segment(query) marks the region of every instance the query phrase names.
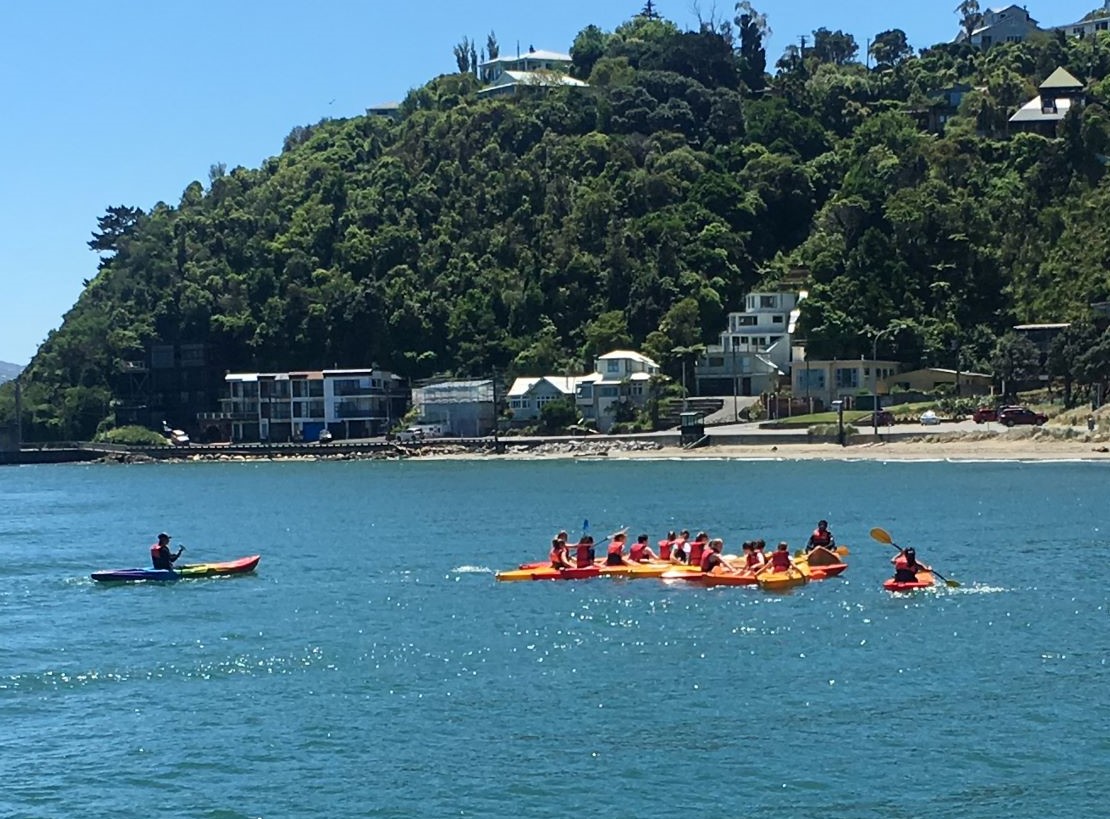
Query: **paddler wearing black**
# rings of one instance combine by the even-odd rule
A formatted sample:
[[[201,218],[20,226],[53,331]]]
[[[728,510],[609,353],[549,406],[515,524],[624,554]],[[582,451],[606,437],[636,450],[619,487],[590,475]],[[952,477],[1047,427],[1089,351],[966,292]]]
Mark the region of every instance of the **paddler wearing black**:
[[[819,546],[829,550],[835,549],[835,539],[832,534],[828,529],[828,521],[823,519],[818,522],[817,527],[810,536],[804,549],[808,552]]]
[[[153,568],[157,570],[173,570],[173,564],[181,555],[184,551],[185,547],[181,546],[176,554],[171,553],[169,547],[169,542],[172,537],[168,534],[163,532],[158,535],[158,541],[150,547],[150,551]]]
[[[900,583],[917,581],[917,572],[930,571],[929,567],[917,562],[915,549],[911,547],[903,549],[890,560],[895,568],[894,581]]]

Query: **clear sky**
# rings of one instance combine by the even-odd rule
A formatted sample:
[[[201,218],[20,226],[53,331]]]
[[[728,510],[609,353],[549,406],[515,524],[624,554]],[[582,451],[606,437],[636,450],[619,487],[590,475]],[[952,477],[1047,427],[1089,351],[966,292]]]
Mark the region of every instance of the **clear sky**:
[[[0,275],[0,360],[26,364],[96,272],[96,257],[85,245],[107,205],[125,204],[148,209],[160,200],[174,205],[191,180],[207,181],[208,168],[216,163],[257,167],[264,158],[279,153],[283,139],[295,125],[361,114],[369,106],[397,99],[436,75],[455,70],[452,48],[465,34],[483,45],[488,31],[495,31],[505,55],[530,46],[567,52],[577,31],[592,23],[608,31],[643,8],[642,0],[324,0],[311,4],[289,0],[191,0],[177,3],[130,0],[96,3],[85,0],[9,1],[0,14]],[[769,17],[768,62],[773,65],[786,45],[822,26],[851,32],[862,47],[873,34],[898,26],[916,48],[951,39],[957,31],[956,0],[919,0],[909,3],[886,0],[756,0],[754,5]],[[733,15],[733,0],[656,0],[657,10],[683,27],[696,27],[698,5],[703,17]],[[1101,0],[1044,0],[1026,3],[1042,26],[1069,23],[1101,4]]]

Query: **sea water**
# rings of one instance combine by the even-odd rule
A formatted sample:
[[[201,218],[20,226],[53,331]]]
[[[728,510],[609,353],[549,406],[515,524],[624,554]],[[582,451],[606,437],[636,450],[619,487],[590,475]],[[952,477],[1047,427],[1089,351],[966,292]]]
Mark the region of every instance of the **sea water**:
[[[258,463],[0,468],[0,816],[231,817],[619,816],[914,817],[1105,816],[1110,776],[1107,500],[1110,466],[1093,463],[926,463],[743,461],[481,461]],[[733,551],[753,537],[800,547],[820,517],[850,551],[845,575],[777,596],[752,588],[702,588],[657,580],[497,583],[493,571],[544,558],[555,531],[603,536],[623,526],[657,541],[668,529],[706,530]],[[184,561],[217,561],[260,552],[255,575],[167,584],[96,585],[90,570],[148,564],[148,546],[162,529],[187,547]],[[867,536],[878,525],[962,587],[895,596],[880,589],[895,550]]]

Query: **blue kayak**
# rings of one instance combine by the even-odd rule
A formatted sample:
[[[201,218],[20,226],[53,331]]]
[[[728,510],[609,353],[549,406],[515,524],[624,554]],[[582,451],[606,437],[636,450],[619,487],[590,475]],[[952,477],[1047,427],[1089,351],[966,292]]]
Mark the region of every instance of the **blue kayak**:
[[[183,565],[174,570],[161,570],[150,568],[129,568],[97,571],[90,574],[93,580],[103,582],[155,581],[164,582],[174,582],[179,580],[231,575],[253,572],[260,559],[260,554],[225,562]]]

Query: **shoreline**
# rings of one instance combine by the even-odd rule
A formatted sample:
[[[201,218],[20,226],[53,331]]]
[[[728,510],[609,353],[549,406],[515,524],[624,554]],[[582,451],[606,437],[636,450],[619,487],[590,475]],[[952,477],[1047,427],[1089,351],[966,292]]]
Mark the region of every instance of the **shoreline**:
[[[70,450],[76,457],[54,460],[60,462],[131,464],[152,463],[301,462],[371,460],[403,461],[408,460],[645,460],[851,461],[1049,462],[1060,461],[1110,462],[1110,435],[1078,433],[1070,429],[1023,429],[992,433],[974,431],[940,433],[924,436],[892,436],[882,440],[860,439],[845,446],[829,441],[813,441],[800,434],[797,441],[784,442],[780,437],[766,443],[713,443],[692,449],[682,448],[675,438],[555,439],[514,442],[512,438],[501,440],[502,452],[495,452],[492,443],[463,444],[441,441],[417,445],[366,446],[346,445],[339,451],[225,451],[217,448],[176,452]]]

